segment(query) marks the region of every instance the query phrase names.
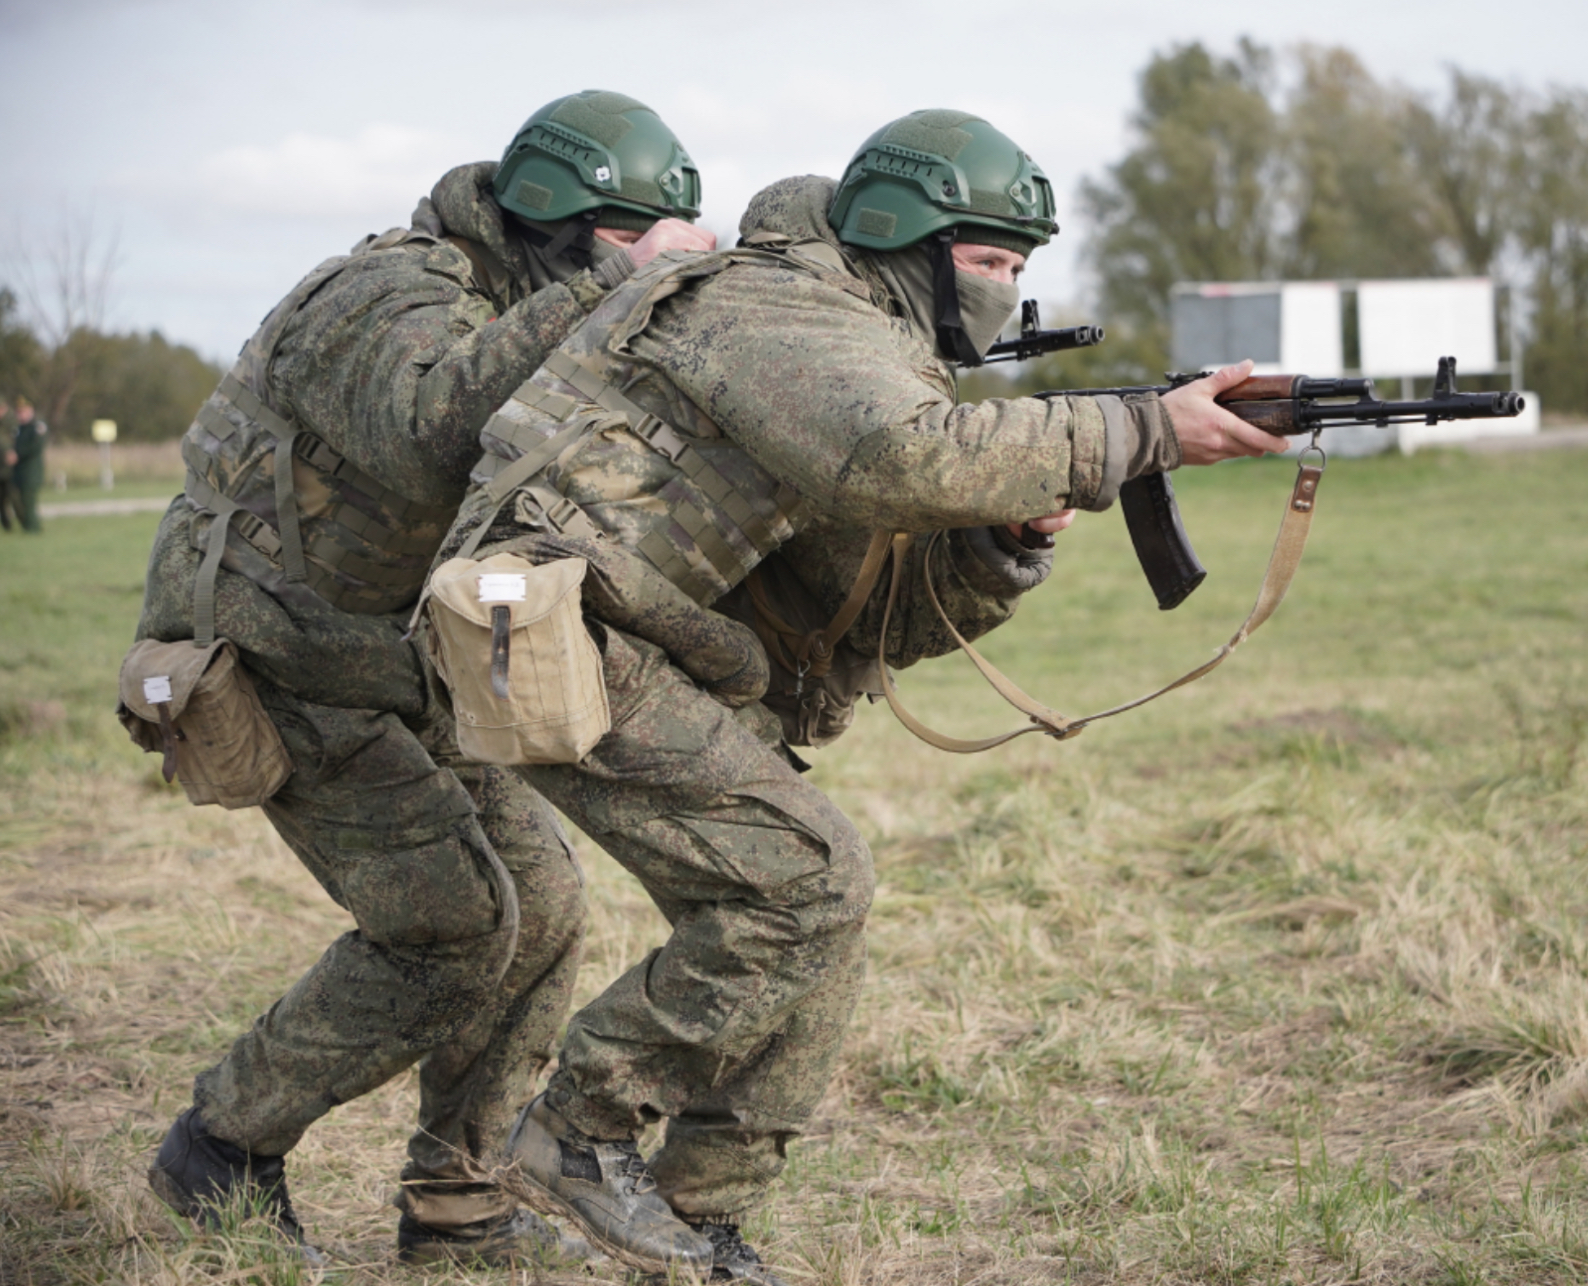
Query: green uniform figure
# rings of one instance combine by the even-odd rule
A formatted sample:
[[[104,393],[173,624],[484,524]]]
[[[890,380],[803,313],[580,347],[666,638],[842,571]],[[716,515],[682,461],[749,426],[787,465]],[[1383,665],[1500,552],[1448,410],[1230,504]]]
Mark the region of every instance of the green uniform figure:
[[[996,281],[986,262],[1019,263],[1055,231],[1047,179],[1009,139],[967,112],[923,112],[886,127],[863,147],[841,184],[813,177],[776,183],[751,202],[737,250],[658,260],[613,292],[487,424],[477,482],[440,556],[515,552],[535,563],[582,556],[596,573],[584,606],[602,657],[612,729],[581,762],[517,770],[641,881],[673,927],[669,940],[571,1019],[557,1073],[516,1125],[509,1146],[543,1209],[574,1215],[600,1245],[632,1264],[697,1264],[707,1242],[720,1276],[775,1281],[737,1232],[739,1217],[763,1195],[827,1086],[864,974],[864,923],[873,885],[870,851],[854,826],[802,776],[789,744],[818,744],[842,731],[858,693],[876,690],[886,585],[864,598],[836,646],[790,659],[778,641],[837,616],[877,531],[920,533],[908,552],[883,651],[896,668],[955,646],[928,588],[967,638],[996,627],[1046,574],[1049,554],[1026,550],[1006,526],[1068,508],[1106,509],[1128,476],[1181,463],[1179,440],[1159,399],[1065,398],[958,404],[952,364],[977,361],[1015,309],[1012,275]],[[655,569],[688,601],[756,627],[776,663],[774,689],[760,702],[705,673],[605,589],[614,545]],[[639,1131],[666,1117],[666,1142],[646,1164],[633,1149]]]
[[[9,532],[12,528],[14,514],[20,521],[20,515],[13,498],[12,480],[14,457],[12,447],[15,425],[11,407],[5,399],[0,398],[0,528]]]
[[[266,1206],[284,1232],[303,1241],[285,1192],[282,1158],[317,1118],[418,1062],[421,1103],[400,1193],[399,1255],[409,1262],[452,1258],[507,1262],[557,1238],[495,1185],[471,1181],[468,1162],[493,1154],[532,1090],[569,1003],[583,929],[582,879],[572,847],[548,804],[514,774],[461,761],[444,707],[406,631],[409,610],[465,490],[482,422],[606,296],[659,247],[710,245],[710,236],[687,226],[698,211],[698,175],[675,137],[648,108],[619,94],[590,91],[553,102],[530,118],[499,164],[466,165],[447,173],[416,209],[411,226],[371,238],[313,271],[267,318],[183,439],[188,486],[164,517],[151,556],[140,638],[233,642],[295,769],[263,809],[279,833],[356,924],[195,1083],[194,1106],[174,1124],[149,1175],[161,1198],[190,1215],[238,1190]]]
[[[16,410],[16,427],[10,450],[15,459],[12,469],[10,487],[23,531],[35,533],[42,531],[37,502],[45,480],[45,452],[48,430],[47,424],[37,416],[32,404],[19,399]]]

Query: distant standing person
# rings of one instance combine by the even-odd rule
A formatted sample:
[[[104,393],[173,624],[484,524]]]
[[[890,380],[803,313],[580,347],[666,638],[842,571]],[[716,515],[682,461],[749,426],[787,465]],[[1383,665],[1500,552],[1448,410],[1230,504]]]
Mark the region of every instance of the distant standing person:
[[[38,511],[38,497],[44,481],[44,451],[48,427],[27,400],[19,398],[16,407],[17,427],[11,449],[6,454],[12,468],[11,483],[23,530],[36,533],[42,531]]]
[[[12,471],[17,458],[11,446],[15,428],[10,404],[7,399],[0,397],[0,527],[7,531],[12,530],[12,515],[16,506],[12,485]]]

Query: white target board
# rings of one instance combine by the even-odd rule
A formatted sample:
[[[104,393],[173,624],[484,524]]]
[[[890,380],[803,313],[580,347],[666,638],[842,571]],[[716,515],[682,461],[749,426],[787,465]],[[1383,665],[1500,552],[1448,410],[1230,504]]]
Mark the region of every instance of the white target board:
[[[1318,378],[1338,377],[1344,373],[1341,291],[1336,282],[1286,282],[1281,292],[1280,366],[1282,373],[1304,374]]]
[[[1495,331],[1495,295],[1492,281],[1486,277],[1392,281],[1364,281],[1358,284],[1358,309],[1362,371],[1369,377],[1433,376],[1440,356],[1455,355],[1461,374],[1493,373],[1498,365]]]
[[[1190,371],[1221,366],[1252,357],[1256,374],[1299,373],[1321,378],[1343,375],[1341,292],[1336,282],[1229,282],[1176,284],[1171,297],[1172,359],[1176,369]]]

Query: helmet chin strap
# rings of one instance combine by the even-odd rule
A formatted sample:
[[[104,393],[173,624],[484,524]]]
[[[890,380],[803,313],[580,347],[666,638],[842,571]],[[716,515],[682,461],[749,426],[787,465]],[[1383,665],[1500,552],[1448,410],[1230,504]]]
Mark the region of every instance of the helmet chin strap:
[[[587,210],[565,221],[557,233],[540,247],[547,258],[554,259],[565,254],[577,269],[591,267],[593,233],[600,210]]]
[[[961,366],[974,367],[983,364],[983,359],[976,350],[963,326],[952,247],[957,235],[957,229],[951,228],[934,234],[931,247],[936,315],[935,321],[939,350]]]

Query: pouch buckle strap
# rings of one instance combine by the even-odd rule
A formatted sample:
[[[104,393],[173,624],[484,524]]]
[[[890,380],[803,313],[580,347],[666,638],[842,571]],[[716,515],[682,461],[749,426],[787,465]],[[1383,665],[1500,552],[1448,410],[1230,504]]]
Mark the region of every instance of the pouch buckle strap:
[[[299,428],[264,404],[259,397],[239,380],[234,372],[229,372],[221,381],[219,391],[241,412],[267,429],[276,439],[274,454],[274,491],[283,565],[289,582],[307,581],[292,465],[294,444],[300,432]],[[209,423],[204,426],[214,432]]]
[[[226,541],[226,533],[234,517],[244,511],[231,499],[217,494],[209,506],[215,514],[207,533],[205,551],[195,580],[194,595],[194,646],[203,649],[215,641],[215,610],[216,580]]]
[[[295,448],[298,455],[312,465],[362,494],[375,504],[389,510],[396,519],[413,519],[448,524],[456,510],[411,501],[381,484],[315,435],[305,430],[299,430]]]
[[[239,507],[234,527],[240,537],[273,562],[280,562],[281,541],[274,529],[266,522],[250,511]],[[228,500],[225,496],[194,472],[190,466],[184,493],[202,509],[218,514],[217,500]]]
[[[498,698],[505,699],[509,696],[509,674],[511,623],[511,608],[503,603],[492,608],[492,631],[490,669],[492,690]]]
[[[169,785],[174,779],[176,774],[177,758],[177,742],[187,740],[186,735],[172,721],[170,712],[171,706],[170,701],[155,702],[155,708],[158,714],[163,750],[161,770],[164,781]]]
[[[589,434],[597,421],[582,418],[565,425],[555,434],[494,473],[484,490],[491,503],[480,516],[476,525],[454,557],[467,559],[473,557],[509,496],[555,460],[568,448]],[[418,614],[417,608],[413,622],[417,624]]]
[[[599,534],[599,529],[578,504],[548,486],[530,485],[523,488],[538,504],[548,524],[560,533],[589,538]]]

